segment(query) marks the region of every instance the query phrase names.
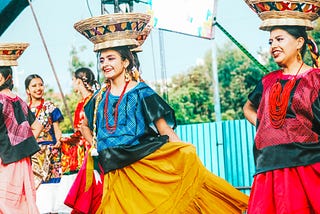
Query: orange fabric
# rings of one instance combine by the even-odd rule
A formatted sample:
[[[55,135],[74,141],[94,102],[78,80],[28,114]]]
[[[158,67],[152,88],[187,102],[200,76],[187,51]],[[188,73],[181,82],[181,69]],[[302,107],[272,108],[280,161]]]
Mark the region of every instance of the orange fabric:
[[[225,213],[229,214],[236,213],[241,213],[246,210],[249,197],[236,189],[223,179],[211,173],[205,168],[196,154],[195,147],[191,144],[169,142],[153,153],[143,159],[123,168],[105,174],[104,181],[102,201],[97,213],[119,214],[120,213],[132,214],[155,213],[164,213],[168,214],[181,213],[218,213],[220,214]]]

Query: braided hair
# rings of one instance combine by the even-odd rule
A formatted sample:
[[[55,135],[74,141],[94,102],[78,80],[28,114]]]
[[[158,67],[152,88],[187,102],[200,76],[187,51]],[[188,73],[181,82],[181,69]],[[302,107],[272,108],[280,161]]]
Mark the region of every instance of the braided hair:
[[[74,77],[77,79],[83,80],[82,81],[86,89],[91,92],[95,92],[94,91],[99,89],[100,88],[100,84],[95,80],[95,76],[91,69],[84,67],[77,69],[74,73]]]

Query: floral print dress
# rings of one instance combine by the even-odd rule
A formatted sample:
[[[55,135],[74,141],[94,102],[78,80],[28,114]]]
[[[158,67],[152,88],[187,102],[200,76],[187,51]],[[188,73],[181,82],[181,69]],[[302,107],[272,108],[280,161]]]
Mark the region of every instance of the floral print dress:
[[[81,100],[77,105],[74,115],[74,128],[75,132],[71,135],[62,139],[61,140],[62,166],[62,173],[66,175],[71,174],[77,173],[81,167],[83,162],[86,151],[90,148],[90,143],[88,143],[82,135],[80,131],[80,127],[83,122],[85,114],[84,113],[84,106],[90,99],[93,95],[89,95],[89,96]]]
[[[37,107],[31,108],[31,110],[44,127],[44,128],[40,135],[37,139],[39,145],[41,149],[39,152],[32,156],[32,165],[35,181],[36,188],[38,188],[41,183],[59,183],[61,176],[61,153],[60,149],[53,148],[57,141],[55,135],[53,123],[58,121],[59,122],[63,121],[63,116],[59,108],[56,107],[53,103],[49,101],[44,101],[41,105]]]

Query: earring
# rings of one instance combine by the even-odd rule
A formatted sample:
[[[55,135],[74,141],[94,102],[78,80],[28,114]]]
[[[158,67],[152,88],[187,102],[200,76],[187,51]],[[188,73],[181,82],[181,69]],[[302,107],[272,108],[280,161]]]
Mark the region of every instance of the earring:
[[[302,56],[300,50],[298,50],[298,52],[297,57],[298,61],[302,61]]]
[[[128,71],[126,69],[124,76],[125,74],[125,81],[128,82],[130,81],[130,75]]]

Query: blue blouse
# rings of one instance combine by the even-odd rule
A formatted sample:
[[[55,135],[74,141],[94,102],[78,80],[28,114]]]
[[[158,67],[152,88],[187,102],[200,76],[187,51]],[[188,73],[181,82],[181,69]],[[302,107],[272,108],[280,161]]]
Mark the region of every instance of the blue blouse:
[[[106,128],[106,117],[104,109],[106,98],[106,92],[103,93],[102,98],[98,106],[97,117],[97,148],[98,152],[110,147],[116,147],[122,145],[135,145],[139,144],[139,139],[148,135],[155,136],[159,134],[154,124],[154,121],[162,117],[166,120],[169,125],[174,128],[176,124],[173,110],[171,108],[156,92],[143,82],[141,82],[135,87],[125,93],[118,107],[118,119],[115,132],[112,132]],[[120,96],[115,96],[109,93],[108,102],[108,118],[109,126],[114,125],[114,116],[115,106]],[[88,119],[92,121],[95,99],[93,99],[85,108]]]

